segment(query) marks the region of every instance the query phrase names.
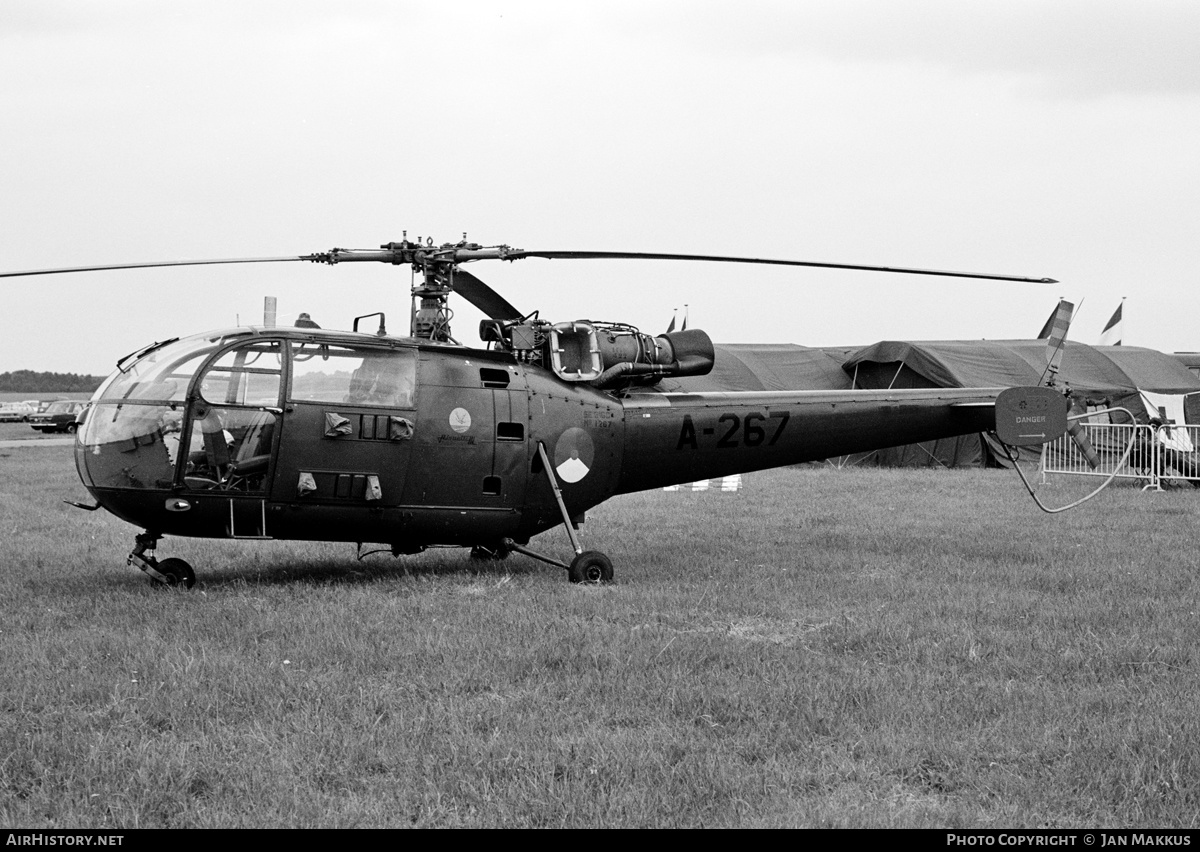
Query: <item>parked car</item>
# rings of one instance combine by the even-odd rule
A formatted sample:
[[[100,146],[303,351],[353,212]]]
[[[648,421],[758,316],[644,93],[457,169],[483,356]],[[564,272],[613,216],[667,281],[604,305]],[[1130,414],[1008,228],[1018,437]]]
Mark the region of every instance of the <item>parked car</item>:
[[[28,421],[31,417],[37,413],[37,407],[25,402],[12,402],[0,404],[0,422],[21,422]]]
[[[29,421],[32,428],[46,433],[59,432],[75,433],[77,426],[77,421],[85,411],[88,403],[81,400],[60,400],[51,403],[44,413],[29,415]]]

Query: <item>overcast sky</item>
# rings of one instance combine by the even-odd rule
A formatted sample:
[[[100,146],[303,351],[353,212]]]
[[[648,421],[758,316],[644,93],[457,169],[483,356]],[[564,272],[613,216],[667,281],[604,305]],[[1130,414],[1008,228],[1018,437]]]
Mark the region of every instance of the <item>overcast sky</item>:
[[[1191,0],[929,0],[494,2],[296,1],[3,0],[0,4],[0,271],[132,261],[299,255],[335,247],[370,248],[409,235],[551,250],[622,250],[740,255],[1053,277],[1061,284],[1037,285],[816,270],[659,262],[527,260],[470,267],[520,308],[556,321],[585,318],[627,322],[659,334],[678,307],[718,342],[788,342],[809,345],[867,344],[881,340],[1034,337],[1061,295],[1082,304],[1070,337],[1091,344],[1124,296],[1127,343],[1171,351],[1200,349],[1200,4]],[[108,373],[119,356],[155,340],[261,320],[264,295],[277,296],[281,321],[307,310],[322,326],[348,328],[354,316],[385,309],[391,332],[407,333],[409,272],[389,265],[285,263],[0,279],[0,368]],[[479,314],[458,300],[454,336],[474,345]]]

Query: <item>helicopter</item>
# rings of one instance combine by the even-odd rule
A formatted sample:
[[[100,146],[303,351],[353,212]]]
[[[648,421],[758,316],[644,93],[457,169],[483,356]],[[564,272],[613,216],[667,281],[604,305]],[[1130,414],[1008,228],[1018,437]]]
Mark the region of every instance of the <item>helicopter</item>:
[[[192,587],[196,572],[182,558],[157,558],[157,545],[166,536],[259,540],[314,540],[380,544],[397,557],[437,546],[466,546],[474,557],[500,559],[517,552],[564,570],[572,583],[610,583],[614,565],[604,553],[585,549],[577,532],[587,510],[616,495],[962,434],[991,431],[1011,447],[1046,443],[1066,431],[1068,403],[1053,387],[899,390],[673,392],[658,386],[662,379],[705,375],[714,368],[715,344],[700,328],[650,335],[627,323],[588,320],[553,322],[517,309],[463,265],[494,260],[636,259],[783,265],[1047,283],[1045,278],[731,256],[603,251],[532,251],[467,242],[410,241],[405,237],[374,250],[341,249],[284,257],[137,263],[0,273],[0,277],[209,264],[302,261],[317,263],[378,262],[411,267],[413,278],[409,336],[390,336],[383,312],[356,317],[350,332],[322,328],[304,313],[294,327],[243,326],[154,342],[124,357],[95,393],[75,435],[76,468],[95,505],[66,501],[84,510],[104,509],[139,529],[127,561],[162,585]],[[464,346],[451,336],[448,300],[455,293],[483,311],[479,347]],[[568,562],[528,547],[533,536],[559,526],[566,531],[573,555]],[[377,330],[359,330],[360,322],[376,318]]]

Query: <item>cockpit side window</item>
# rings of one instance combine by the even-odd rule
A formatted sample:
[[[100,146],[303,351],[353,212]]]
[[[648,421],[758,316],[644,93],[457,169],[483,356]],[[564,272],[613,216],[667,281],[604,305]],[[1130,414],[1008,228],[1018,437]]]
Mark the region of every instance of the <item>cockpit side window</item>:
[[[415,396],[417,352],[413,349],[397,349],[387,350],[307,343],[303,345],[293,344],[291,400],[301,402],[332,403],[391,408],[413,408]]]
[[[225,406],[273,407],[279,404],[282,370],[282,347],[280,341],[257,341],[237,347],[223,354],[206,370],[200,381],[200,395],[209,403]]]

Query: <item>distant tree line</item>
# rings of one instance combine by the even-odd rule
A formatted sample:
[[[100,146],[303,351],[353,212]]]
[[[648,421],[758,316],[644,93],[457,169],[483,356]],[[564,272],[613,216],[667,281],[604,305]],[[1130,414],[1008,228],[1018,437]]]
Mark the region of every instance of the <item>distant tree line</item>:
[[[104,379],[104,377],[70,373],[38,372],[26,370],[20,370],[11,372],[0,373],[0,392],[87,392],[94,391]]]

